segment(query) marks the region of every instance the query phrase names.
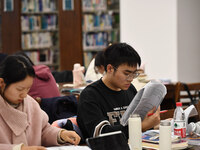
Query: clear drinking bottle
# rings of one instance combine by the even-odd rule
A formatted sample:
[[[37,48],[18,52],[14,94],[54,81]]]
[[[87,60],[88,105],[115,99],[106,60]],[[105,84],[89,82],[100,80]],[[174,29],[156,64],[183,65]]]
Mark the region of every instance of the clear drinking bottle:
[[[183,138],[186,137],[186,125],[185,114],[182,108],[182,102],[177,102],[176,104],[176,108],[174,112],[174,135],[177,135]]]

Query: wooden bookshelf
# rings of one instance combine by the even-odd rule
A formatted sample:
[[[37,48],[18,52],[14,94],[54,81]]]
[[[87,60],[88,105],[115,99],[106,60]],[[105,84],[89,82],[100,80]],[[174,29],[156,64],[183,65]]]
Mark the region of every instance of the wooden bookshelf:
[[[52,58],[50,62],[36,62],[37,65],[43,63],[53,67],[59,70],[73,70],[73,63],[80,63],[83,65],[87,66],[96,53],[96,52],[101,51],[107,47],[109,43],[118,42],[120,41],[119,36],[120,31],[119,22],[119,0],[100,0],[99,3],[104,3],[104,5],[100,5],[96,4],[91,7],[87,8],[84,5],[85,2],[95,2],[91,0],[74,0],[74,10],[63,10],[63,6],[62,1],[55,0],[56,4],[56,9],[49,11],[23,11],[24,7],[22,3],[27,0],[14,0],[14,12],[3,12],[3,8],[1,8],[2,14],[2,46],[2,51],[5,53],[11,54],[21,50],[23,50],[27,53],[32,53],[36,57],[41,51],[41,54],[54,52],[54,54],[49,54]],[[57,21],[56,28],[46,29],[41,28],[35,29],[22,29],[22,17],[27,17],[31,18],[37,16],[57,16]],[[38,35],[44,33],[49,33],[50,35],[54,34],[54,35],[57,40],[53,40],[54,43],[47,46],[39,47],[33,45],[29,47],[24,46],[23,35],[30,36],[38,37]],[[84,43],[91,43],[87,41],[87,37],[93,39],[98,36],[100,40],[95,44],[91,46]],[[82,24],[83,19],[93,17],[93,21],[85,24],[83,20],[83,27]],[[94,18],[98,18],[102,20],[99,24],[94,22]],[[106,21],[109,25],[105,25]],[[0,1],[2,4],[3,7],[3,1]],[[95,27],[90,28],[91,25]],[[104,18],[110,18],[107,20]],[[111,21],[110,24],[107,22]]]
[[[25,0],[14,0],[14,11],[10,12],[3,12],[3,8],[1,7],[2,25],[2,52],[9,54],[22,50],[27,53],[31,57],[35,64],[45,64],[56,70],[72,70],[74,63],[79,63],[83,64],[82,40],[81,17],[81,2],[78,0],[74,0],[74,10],[63,10],[63,6],[62,1],[52,0],[48,2],[54,3],[47,7],[37,3],[42,2],[36,0],[31,1]],[[44,25],[44,22],[47,22],[47,25]],[[28,2],[33,3],[27,5]],[[2,4],[3,7],[3,1],[0,1]],[[52,22],[54,24],[48,24]]]
[[[91,0],[82,0],[82,7],[83,19],[82,17],[83,23],[82,29],[83,35],[83,43],[84,61],[84,65],[87,67],[92,59],[98,51],[102,51],[103,50],[111,43],[118,42],[120,41],[119,36],[120,31],[119,20],[119,0],[100,0],[95,2]]]

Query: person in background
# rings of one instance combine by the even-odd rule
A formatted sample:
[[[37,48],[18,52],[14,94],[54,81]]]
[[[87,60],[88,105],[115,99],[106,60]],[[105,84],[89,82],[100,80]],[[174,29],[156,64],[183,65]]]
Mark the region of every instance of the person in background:
[[[34,79],[33,83],[30,89],[28,94],[32,97],[38,101],[43,98],[48,98],[57,97],[61,96],[59,89],[56,83],[55,79],[52,74],[48,66],[44,65],[34,65],[34,64],[28,56],[24,53],[20,51],[20,52],[15,53],[15,55],[20,55],[26,57],[29,61],[30,63],[33,67],[36,75]]]
[[[101,51],[97,52],[97,53],[95,57],[90,63],[86,72],[85,76],[85,80],[88,81],[95,81],[100,79],[103,75],[105,70],[104,69],[104,51]]]
[[[137,70],[141,63],[141,59],[138,53],[129,45],[125,43],[117,43],[113,44],[106,49],[104,53],[105,69],[105,75],[99,80],[89,85],[81,92],[80,97],[78,104],[77,122],[85,139],[89,137],[95,137],[103,133],[111,132],[121,130],[126,136],[128,139],[128,126],[122,126],[120,123],[120,119],[137,92],[135,88],[131,83],[133,79],[137,77],[139,74]],[[144,131],[153,127],[159,124],[160,120],[159,109],[151,116],[146,116],[142,122],[142,130]],[[147,113],[151,113],[155,111],[155,108],[154,108]]]
[[[0,68],[0,127],[0,150],[45,150],[45,147],[56,145],[63,144],[67,142],[77,145],[81,139],[75,132],[57,128],[52,126],[48,122],[48,117],[46,113],[42,111],[38,103],[31,97],[27,94],[32,85],[35,75],[34,69],[30,63],[25,57],[21,56],[14,55],[10,55],[1,63]]]

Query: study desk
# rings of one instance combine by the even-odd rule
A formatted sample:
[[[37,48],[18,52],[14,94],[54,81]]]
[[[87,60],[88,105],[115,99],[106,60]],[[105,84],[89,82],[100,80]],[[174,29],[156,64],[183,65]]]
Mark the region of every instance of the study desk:
[[[52,147],[48,147],[47,150],[92,150],[87,146],[77,146],[72,145],[68,146],[60,146]],[[186,150],[200,150],[200,147],[198,146],[190,146],[187,148],[184,149]],[[143,147],[143,150],[151,150],[149,149],[144,149]]]

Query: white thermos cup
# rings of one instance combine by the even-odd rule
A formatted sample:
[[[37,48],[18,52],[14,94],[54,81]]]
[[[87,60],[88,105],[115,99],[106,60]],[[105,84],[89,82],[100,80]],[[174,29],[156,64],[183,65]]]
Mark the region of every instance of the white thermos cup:
[[[159,133],[159,150],[171,150],[171,125],[170,121],[165,120],[164,122],[164,120],[160,122]]]
[[[137,114],[132,114],[134,115],[130,115],[128,122],[129,134],[129,143],[131,150],[142,150],[142,134],[141,123],[141,119],[139,115]]]

